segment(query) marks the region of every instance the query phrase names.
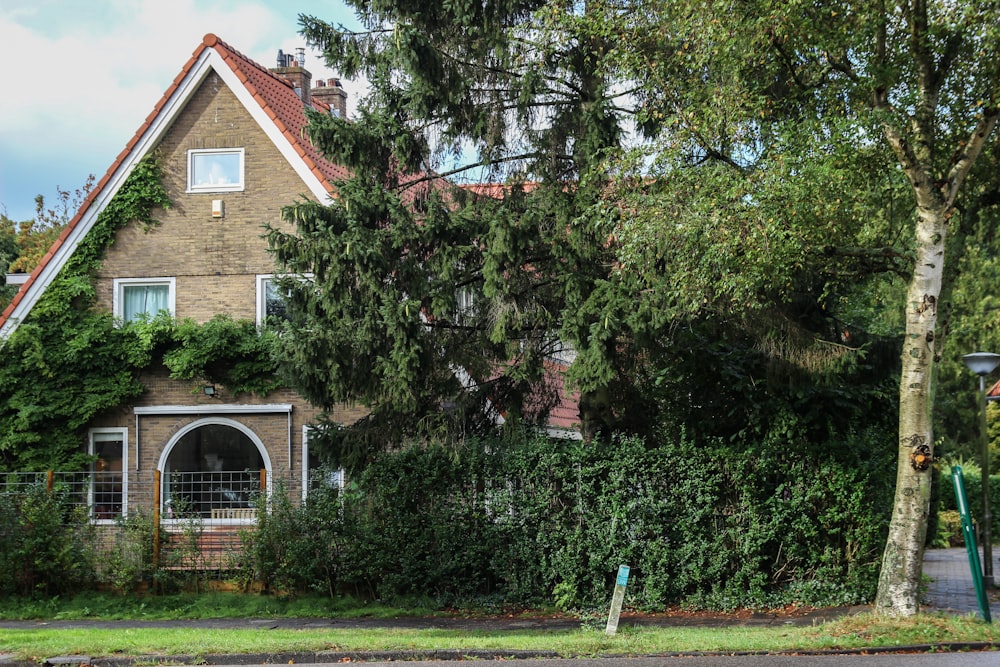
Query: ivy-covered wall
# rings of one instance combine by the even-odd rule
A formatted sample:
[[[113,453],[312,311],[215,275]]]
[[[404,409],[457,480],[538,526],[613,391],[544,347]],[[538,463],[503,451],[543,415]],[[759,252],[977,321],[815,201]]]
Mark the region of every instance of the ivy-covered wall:
[[[275,334],[258,330],[253,320],[238,320],[221,313],[203,324],[161,316],[150,320],[123,325],[115,321],[108,305],[99,305],[95,286],[106,252],[123,228],[155,234],[155,215],[172,205],[161,180],[161,162],[149,158],[138,165],[30,313],[4,344],[4,360],[0,367],[0,468],[9,470],[73,469],[86,464],[86,428],[113,410],[137,401],[148,389],[143,378],[160,376],[182,381],[179,387],[195,389],[206,383],[221,385],[230,397],[248,394],[264,396],[278,388],[273,351]]]
[[[94,275],[117,231],[130,223],[148,227],[155,224],[153,210],[170,205],[159,179],[159,164],[152,158],[138,164],[118,193],[98,216],[94,226],[25,319],[3,345],[3,362],[0,366],[0,464],[6,469],[36,469],[82,465],[84,427],[96,415],[142,394],[143,388],[135,374],[152,362],[154,351],[163,341],[162,326],[116,327],[110,312],[95,309]]]

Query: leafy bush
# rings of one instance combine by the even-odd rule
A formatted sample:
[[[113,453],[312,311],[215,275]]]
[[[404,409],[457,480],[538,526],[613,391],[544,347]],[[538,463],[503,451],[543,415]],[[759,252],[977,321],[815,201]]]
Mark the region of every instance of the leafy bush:
[[[299,591],[316,591],[334,597],[346,571],[359,562],[352,552],[357,541],[345,529],[344,508],[337,488],[322,487],[311,490],[306,501],[299,505],[293,504],[284,486],[279,484],[269,501],[258,503],[266,511],[258,512],[258,525],[243,532],[241,539],[243,550],[240,560],[240,577],[246,588],[254,581],[262,583],[267,589],[289,594]]]
[[[352,491],[341,496],[318,496],[297,508],[280,493],[248,542],[254,572],[269,585],[282,590],[369,591],[382,599],[425,598],[446,605],[490,599],[519,604],[552,604],[568,610],[607,604],[619,564],[630,564],[629,604],[654,609],[677,603],[716,608],[762,607],[794,602],[822,605],[866,602],[874,593],[892,496],[891,455],[877,448],[875,433],[855,433],[839,447],[789,447],[779,439],[750,448],[723,441],[695,444],[682,435],[650,444],[633,437],[602,444],[533,438],[467,443],[460,446],[416,445],[379,457],[355,478]]]
[[[44,486],[38,485],[21,492],[0,494],[0,595],[49,596],[75,592],[92,585],[94,574],[93,546],[94,535],[85,510],[71,505],[67,495],[59,490],[48,492]]]
[[[107,554],[101,574],[103,579],[117,592],[123,594],[134,592],[144,586],[152,583],[156,571],[153,560],[154,530],[152,519],[149,515],[137,510],[132,510],[127,517],[120,517],[116,520],[111,547]]]
[[[978,465],[963,464],[963,484],[965,489],[968,508],[975,521],[981,521],[982,511],[982,490],[981,471]],[[953,477],[949,466],[948,470],[942,470],[939,477],[940,483],[940,491],[939,512],[945,511],[958,511],[957,503],[955,495]],[[1000,536],[1000,475],[990,475],[990,499],[992,522],[992,533],[994,537]],[[961,539],[961,526],[958,525],[957,539]]]

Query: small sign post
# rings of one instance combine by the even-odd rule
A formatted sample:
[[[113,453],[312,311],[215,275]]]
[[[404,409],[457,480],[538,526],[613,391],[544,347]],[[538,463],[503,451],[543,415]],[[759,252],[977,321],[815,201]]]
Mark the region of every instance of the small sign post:
[[[606,629],[606,634],[615,636],[617,629],[625,592],[629,577],[630,567],[626,565],[620,565],[618,572],[609,617]]]

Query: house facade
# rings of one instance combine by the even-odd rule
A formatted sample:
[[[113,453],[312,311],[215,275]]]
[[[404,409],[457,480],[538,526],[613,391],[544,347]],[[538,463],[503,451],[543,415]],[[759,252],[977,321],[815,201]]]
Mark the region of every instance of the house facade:
[[[342,168],[324,159],[305,137],[306,105],[322,113],[344,114],[346,95],[335,79],[313,84],[303,58],[279,53],[277,67],[270,70],[244,56],[211,33],[205,37],[156,107],[92,192],[44,260],[27,279],[0,319],[0,336],[6,337],[23,321],[135,167],[146,156],[156,155],[171,206],[154,214],[158,224],[148,229],[132,224],[118,231],[95,278],[99,305],[124,321],[165,311],[178,319],[203,323],[220,314],[265,325],[266,315],[282,308],[273,283],[274,265],[262,236],[265,224],[280,225],[280,209],[301,197],[327,202],[334,192],[332,182],[346,175]],[[86,493],[94,520],[112,520],[130,507],[159,508],[162,519],[192,515],[223,524],[252,520],[256,493],[269,492],[280,479],[292,494],[304,494],[316,457],[309,452],[308,430],[317,410],[291,390],[283,389],[261,396],[231,393],[226,387],[172,379],[164,367],[152,367],[140,377],[148,391],[132,403],[110,411],[88,426],[85,449],[96,458]],[[348,425],[365,414],[364,408],[344,405],[334,408],[332,418]]]

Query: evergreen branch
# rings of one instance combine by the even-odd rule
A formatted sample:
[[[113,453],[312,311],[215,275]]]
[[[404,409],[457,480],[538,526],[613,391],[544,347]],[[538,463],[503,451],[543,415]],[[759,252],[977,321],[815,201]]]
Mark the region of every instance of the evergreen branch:
[[[396,187],[402,190],[430,181],[446,179],[454,175],[475,169],[497,164],[542,157],[548,155],[545,153],[532,152],[528,153],[491,159],[485,162],[478,162],[473,164],[467,165],[443,172],[430,171],[423,176],[398,184]],[[568,157],[565,159],[572,159]]]

